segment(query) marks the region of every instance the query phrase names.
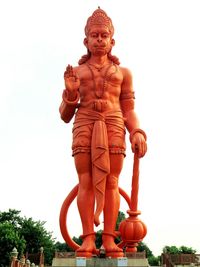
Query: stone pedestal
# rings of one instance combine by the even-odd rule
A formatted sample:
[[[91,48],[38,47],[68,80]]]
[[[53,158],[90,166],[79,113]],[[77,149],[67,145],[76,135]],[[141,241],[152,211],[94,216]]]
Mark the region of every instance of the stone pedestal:
[[[133,267],[150,267],[146,258],[141,259],[129,258],[124,257],[122,258],[87,258],[82,258],[78,257],[76,258],[54,258],[52,263],[52,267],[77,267],[75,266],[84,267],[120,267],[124,266]]]

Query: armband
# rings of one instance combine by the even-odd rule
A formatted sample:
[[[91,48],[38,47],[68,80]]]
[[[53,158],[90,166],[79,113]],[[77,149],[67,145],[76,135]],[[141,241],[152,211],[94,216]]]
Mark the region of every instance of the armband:
[[[130,92],[126,93],[121,93],[120,98],[120,100],[129,99],[133,98],[134,99],[135,99],[135,95],[134,92]]]

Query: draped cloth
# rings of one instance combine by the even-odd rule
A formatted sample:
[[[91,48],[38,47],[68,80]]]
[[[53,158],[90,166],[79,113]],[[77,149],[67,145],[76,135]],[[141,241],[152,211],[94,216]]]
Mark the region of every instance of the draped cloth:
[[[121,110],[111,111],[102,113],[90,110],[80,108],[76,114],[73,130],[78,130],[79,127],[93,124],[92,138],[91,143],[91,150],[92,172],[92,177],[93,185],[95,196],[96,204],[96,208],[94,216],[94,222],[97,227],[100,224],[99,217],[104,207],[105,198],[106,178],[110,171],[110,162],[108,142],[108,136],[107,129],[106,125],[111,125],[115,126],[115,132],[116,130],[116,125],[119,132],[124,131],[124,122]]]

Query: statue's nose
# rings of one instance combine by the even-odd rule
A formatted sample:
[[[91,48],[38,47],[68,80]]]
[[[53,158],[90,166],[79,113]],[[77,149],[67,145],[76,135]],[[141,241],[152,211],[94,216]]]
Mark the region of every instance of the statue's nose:
[[[98,37],[98,42],[102,42],[102,39],[100,35]]]

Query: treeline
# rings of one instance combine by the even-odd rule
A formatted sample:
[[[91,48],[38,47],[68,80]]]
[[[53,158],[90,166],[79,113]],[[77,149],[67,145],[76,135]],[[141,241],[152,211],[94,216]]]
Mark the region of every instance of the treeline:
[[[8,209],[10,210],[6,212],[0,212],[0,266],[8,266],[10,262],[10,254],[14,247],[16,247],[20,257],[20,255],[25,255],[27,252],[31,254],[34,253],[38,253],[41,247],[44,247],[45,265],[51,265],[52,261],[55,251],[73,251],[66,243],[56,242],[56,240],[53,236],[51,232],[48,232],[45,228],[45,221],[35,221],[31,218],[28,218],[20,216],[20,211],[12,209]],[[145,251],[150,265],[155,266],[159,265],[160,261],[160,256],[155,256],[149,248],[145,243],[141,242],[138,247],[139,252]],[[163,252],[172,254],[187,253],[193,253],[197,252],[193,249],[182,245],[179,249],[175,246],[164,246]],[[102,230],[98,230],[96,234],[96,247],[100,248],[102,244]],[[116,225],[116,230],[118,230],[119,225],[121,221],[125,219],[125,215],[123,212],[119,212],[118,219]],[[73,239],[77,244],[81,245],[82,241],[80,237],[73,237]],[[121,242],[119,237],[115,239],[116,243]]]

